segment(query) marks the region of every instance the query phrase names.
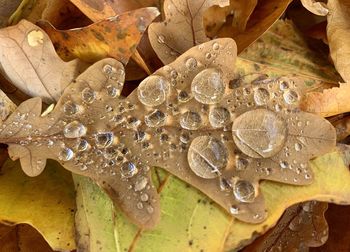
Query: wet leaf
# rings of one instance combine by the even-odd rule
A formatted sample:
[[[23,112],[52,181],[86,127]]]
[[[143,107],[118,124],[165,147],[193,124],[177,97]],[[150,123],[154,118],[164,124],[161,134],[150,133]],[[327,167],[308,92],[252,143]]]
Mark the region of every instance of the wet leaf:
[[[329,11],[326,4],[322,2],[320,2],[316,0],[301,0],[301,2],[305,8],[311,12],[316,15],[322,16],[326,16],[327,15]]]
[[[249,18],[257,4],[258,0],[241,1],[231,0],[229,6],[221,7],[217,6],[213,6],[209,8],[205,13],[203,22],[206,28],[206,34],[210,37],[214,37],[226,22],[231,23],[232,27],[237,33],[244,31]]]
[[[325,212],[327,209],[328,204],[320,202],[310,201],[311,202],[302,203],[289,207],[282,216],[275,227],[259,238],[250,245],[243,249],[243,252],[256,251],[295,251],[293,250],[302,251],[308,251],[310,247],[318,247],[322,245],[327,241],[328,235],[328,227],[327,222],[324,216]]]
[[[35,95],[43,98],[45,102],[57,101],[65,87],[79,74],[79,69],[85,67],[78,61],[64,62],[58,57],[50,40],[43,30],[27,21],[23,20],[17,25],[0,30],[0,40],[2,45],[0,48],[0,63],[2,72],[14,85],[25,93],[31,96]]]
[[[148,31],[150,41],[153,48],[163,63],[167,64],[175,60],[176,58],[189,49],[194,46],[200,44],[209,40],[205,33],[203,25],[203,16],[206,10],[211,6],[218,5],[222,7],[229,5],[229,0],[202,0],[198,1],[172,0],[164,0],[164,6],[165,19],[163,22],[151,24]]]
[[[336,68],[346,83],[350,81],[350,65],[349,61],[350,53],[350,46],[347,42],[350,36],[350,22],[349,18],[350,12],[350,0],[331,0],[333,1],[328,1],[327,6],[329,9],[329,13],[327,17],[328,24],[327,27],[327,36],[329,44],[331,58],[332,58]]]
[[[264,181],[261,185],[261,191],[265,198],[269,214],[267,219],[263,222],[259,224],[253,225],[239,221],[234,221],[230,229],[225,245],[226,250],[243,247],[248,244],[259,234],[265,233],[269,228],[275,225],[286,208],[296,203],[311,200],[315,200],[333,202],[337,204],[350,204],[350,185],[348,182],[350,178],[350,173],[348,167],[348,160],[345,161],[347,155],[349,155],[349,146],[344,146],[335,152],[324,155],[310,161],[310,166],[314,173],[314,181],[311,185],[297,187]]]
[[[70,173],[63,169],[55,162],[49,161],[45,171],[39,176],[35,178],[31,178],[27,176],[21,171],[19,162],[14,162],[9,160],[1,167],[0,186],[0,222],[11,224],[24,223],[30,224],[38,230],[49,244],[55,250],[71,250],[75,248],[74,235],[74,222],[75,196],[74,187]]]
[[[330,89],[326,89],[322,92],[313,92],[307,93],[304,99],[301,104],[301,107],[303,110],[318,114],[324,117],[326,117],[343,113],[350,111],[349,94],[350,96],[350,84],[346,83],[340,85],[340,87],[335,87]]]
[[[292,77],[267,78],[261,83],[230,89],[229,81],[234,77],[235,43],[230,39],[218,39],[192,48],[172,63],[160,69],[141,83],[138,88],[126,99],[118,99],[124,78],[123,66],[112,58],[99,61],[81,75],[67,88],[54,109],[41,116],[41,99],[35,98],[23,102],[4,124],[0,137],[1,142],[9,144],[9,154],[14,159],[20,158],[24,172],[33,177],[44,169],[47,158],[59,160],[64,167],[76,173],[91,177],[110,194],[114,201],[132,221],[143,227],[151,227],[157,222],[160,213],[158,195],[150,180],[150,167],[159,166],[197,188],[239,219],[250,222],[262,222],[266,216],[263,198],[259,191],[259,180],[264,179],[300,185],[312,183],[312,175],[307,163],[309,159],[332,150],[335,143],[335,131],[331,124],[320,117],[299,111],[297,107],[301,97],[299,90],[304,82]],[[202,80],[208,80],[208,87],[201,86]],[[147,194],[147,200],[142,201],[143,194]]]
[[[59,55],[66,61],[78,58],[88,62],[95,62],[106,57],[112,57],[126,64],[131,56],[135,53],[138,44],[144,32],[147,28],[149,24],[159,13],[156,8],[144,8],[133,11],[124,13],[120,15],[98,22],[86,27],[69,30],[57,30],[47,22],[41,21],[37,24],[48,33]]]

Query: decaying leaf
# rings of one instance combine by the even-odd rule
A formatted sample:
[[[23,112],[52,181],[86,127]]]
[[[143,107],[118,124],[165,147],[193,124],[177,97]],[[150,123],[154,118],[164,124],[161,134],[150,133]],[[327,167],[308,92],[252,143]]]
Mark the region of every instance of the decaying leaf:
[[[349,101],[350,95],[350,83],[340,84],[340,87],[335,87],[330,89],[326,89],[322,92],[311,92],[306,94],[301,104],[302,109],[309,112],[318,114],[324,117],[326,117],[343,113],[350,111],[350,105]]]
[[[333,149],[335,142],[335,131],[331,124],[318,116],[298,111],[297,107],[300,99],[299,80],[291,77],[268,78],[259,83],[231,89],[229,82],[232,78],[236,53],[235,42],[230,39],[218,39],[193,47],[170,64],[160,69],[143,81],[127,99],[118,99],[124,78],[123,65],[112,59],[102,60],[93,65],[67,87],[54,110],[41,117],[41,98],[34,98],[22,103],[3,125],[0,135],[0,141],[9,145],[10,156],[14,159],[20,158],[24,172],[33,177],[44,169],[47,158],[59,160],[64,167],[76,173],[91,177],[107,191],[115,201],[134,222],[145,227],[153,226],[159,218],[159,204],[158,195],[150,180],[150,167],[159,166],[196,187],[238,218],[250,222],[262,222],[266,216],[263,199],[258,187],[259,180],[265,179],[300,185],[312,182],[312,174],[308,167],[308,160]],[[147,194],[147,200],[142,200],[143,194]]]
[[[268,252],[275,251],[308,251],[310,247],[318,247],[324,244],[328,237],[328,226],[324,214],[327,209],[328,204],[320,202],[310,201],[311,202],[301,203],[288,208],[279,221],[277,225],[263,236],[258,238],[255,242],[241,251],[243,252],[264,251]]]
[[[327,36],[329,44],[330,50],[330,54],[332,58],[336,68],[346,83],[350,81],[350,65],[349,61],[350,55],[350,46],[348,42],[350,35],[350,22],[349,18],[350,14],[350,0],[331,0],[326,4],[329,9],[329,13],[327,17],[328,24],[327,25]]]
[[[148,33],[151,44],[158,56],[165,65],[175,60],[176,58],[189,49],[194,46],[209,40],[205,33],[203,25],[203,16],[206,10],[210,7],[216,5],[223,7],[229,5],[229,0],[202,0],[198,1],[178,0],[164,0],[164,6],[165,20],[160,23],[152,23],[149,27]]]
[[[314,14],[317,15],[321,16],[325,16],[327,15],[329,11],[326,4],[323,2],[319,2],[315,0],[301,0],[302,5],[308,10]]]
[[[243,0],[238,1],[236,0],[230,0],[230,5],[225,7],[215,6],[210,7],[205,13],[203,22],[206,28],[206,34],[210,37],[214,37],[222,26],[227,22],[231,23],[231,24],[236,32],[243,32],[245,29],[249,18],[257,4],[258,0],[251,0],[247,1]]]
[[[86,27],[63,31],[64,30],[57,30],[47,22],[41,21],[37,24],[48,33],[59,55],[66,61],[78,58],[88,62],[94,62],[107,57],[112,57],[126,64],[131,56],[135,53],[138,44],[144,32],[155,17],[159,15],[159,12],[156,8],[150,7],[132,11],[98,22]]]
[[[56,53],[54,48],[49,38],[43,30],[27,21],[23,20],[17,25],[0,30],[0,39],[1,43],[0,52],[0,63],[2,72],[14,85],[25,93],[31,96],[41,96],[45,102],[57,101],[65,87],[79,74],[79,70],[86,67],[78,61],[65,62],[60,59]]]

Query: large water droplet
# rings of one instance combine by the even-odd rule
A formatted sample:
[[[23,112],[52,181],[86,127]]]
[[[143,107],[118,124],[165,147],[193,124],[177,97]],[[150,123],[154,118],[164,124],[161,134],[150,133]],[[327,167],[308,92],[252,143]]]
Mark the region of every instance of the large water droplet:
[[[247,155],[254,158],[259,158],[263,157],[265,158],[270,157],[279,152],[285,143],[287,132],[286,125],[283,119],[273,112],[265,109],[256,109],[245,113],[236,118],[232,127],[234,142],[241,151]]]
[[[103,148],[107,147],[113,143],[114,138],[114,134],[111,132],[103,132],[101,133],[97,133],[95,137],[96,144],[98,148]]]
[[[145,122],[147,126],[152,127],[159,127],[164,125],[166,121],[166,114],[159,110],[156,110],[145,116]]]
[[[71,101],[67,101],[63,106],[63,110],[66,115],[73,115],[77,113],[79,108],[77,104],[76,104]]]
[[[137,174],[138,172],[138,170],[136,166],[133,162],[127,161],[122,164],[120,170],[122,177],[126,178],[130,178]]]
[[[69,148],[64,148],[64,149],[60,151],[58,156],[59,160],[64,161],[68,161],[72,159],[74,155],[74,152]]]
[[[269,91],[267,89],[263,88],[256,88],[254,92],[254,100],[256,104],[260,106],[264,105],[269,101],[270,97]]]
[[[63,133],[66,138],[78,138],[86,135],[87,130],[85,126],[81,123],[77,121],[72,121],[64,127]]]
[[[295,91],[291,90],[286,90],[288,91],[284,92],[283,97],[286,103],[288,104],[292,104],[296,102],[297,102],[297,101],[299,97],[297,93]]]
[[[81,96],[83,101],[90,104],[94,102],[96,98],[96,95],[95,91],[88,87],[86,88],[82,91],[82,92]]]
[[[157,106],[162,104],[166,99],[170,88],[170,84],[169,83],[164,77],[153,75],[152,75],[142,81],[139,86],[137,92],[140,102],[147,106]]]
[[[220,102],[223,97],[225,90],[225,85],[222,79],[222,73],[216,69],[210,68],[211,69],[206,69],[197,74],[194,78],[191,85],[191,89],[194,97],[198,101],[204,104],[214,104]]]
[[[234,195],[237,200],[241,202],[253,202],[255,198],[255,189],[253,185],[249,182],[244,180],[239,180],[234,184],[233,191]]]
[[[190,111],[186,111],[188,112],[183,113],[180,118],[180,124],[182,128],[190,130],[194,130],[198,129],[201,125],[202,121],[200,116],[198,113]]]
[[[221,107],[217,107],[212,109],[211,109],[209,113],[209,121],[211,125],[215,128],[220,128],[225,126],[230,123],[230,115],[229,111],[225,108]]]
[[[203,178],[210,179],[217,177],[226,166],[227,165],[228,157],[227,149],[221,141],[215,138],[207,136],[199,136],[192,141],[188,153],[188,159],[189,165],[193,172],[198,176]]]

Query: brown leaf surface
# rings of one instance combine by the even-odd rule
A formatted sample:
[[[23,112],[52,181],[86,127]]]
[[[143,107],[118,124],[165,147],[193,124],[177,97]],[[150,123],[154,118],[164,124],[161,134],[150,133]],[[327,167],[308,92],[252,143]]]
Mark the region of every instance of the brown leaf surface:
[[[350,0],[331,0],[333,1],[328,1],[327,6],[329,9],[329,13],[327,17],[328,24],[327,27],[327,34],[330,50],[330,55],[334,62],[336,68],[346,83],[350,81],[350,65],[349,61],[350,55],[350,46],[348,41],[350,37],[350,22],[349,18],[350,14]]]
[[[94,62],[107,57],[112,57],[126,64],[131,56],[135,53],[138,44],[144,32],[152,21],[159,13],[156,8],[149,7],[132,11],[98,22],[86,27],[63,31],[64,30],[57,30],[47,22],[41,21],[37,24],[48,33],[59,55],[66,61],[78,58],[88,62]]]
[[[7,226],[0,223],[0,252],[15,252],[19,251],[24,252],[33,252],[31,251],[40,252],[54,252],[51,248],[38,231],[37,231],[31,226],[26,224],[22,224],[14,226]]]
[[[164,7],[165,19],[163,22],[150,24],[148,33],[150,41],[153,48],[163,63],[167,64],[175,60],[179,56],[193,46],[203,43],[209,40],[205,33],[203,25],[203,16],[206,10],[211,6],[218,5],[222,7],[229,5],[229,0],[201,0],[197,1],[183,0],[164,0]]]
[[[305,203],[301,203],[288,208],[283,215],[275,227],[259,238],[250,245],[244,248],[241,252],[247,252],[264,251],[268,252],[277,251],[308,251],[309,247],[318,247],[324,244],[328,237],[328,226],[324,215],[328,205],[327,203],[311,201]]]
[[[23,20],[17,25],[0,30],[0,40],[1,44],[0,51],[0,63],[2,73],[19,89],[30,96],[34,95],[42,97],[45,102],[57,101],[65,87],[79,74],[79,70],[85,66],[78,61],[64,62],[58,56],[49,38],[43,30],[27,21]]]
[[[335,143],[335,131],[331,124],[320,117],[297,110],[300,97],[300,80],[290,77],[268,78],[235,89],[229,82],[234,76],[234,64],[237,50],[232,39],[217,39],[192,48],[182,55],[174,62],[160,69],[141,83],[138,88],[126,99],[117,98],[124,80],[123,65],[112,59],[101,60],[80,75],[65,91],[54,110],[41,117],[41,98],[33,98],[21,104],[5,123],[0,133],[0,141],[9,144],[9,154],[14,159],[19,158],[25,172],[32,177],[44,170],[46,158],[59,160],[64,167],[76,173],[90,177],[107,190],[114,200],[134,222],[144,227],[152,227],[159,217],[159,197],[150,180],[150,167],[159,166],[199,189],[239,219],[250,222],[262,222],[266,216],[263,198],[258,189],[260,179],[264,179],[299,185],[312,183],[312,174],[308,167],[308,159],[333,150]],[[208,89],[203,89],[202,80],[209,81]]]
[[[348,112],[350,111],[349,94],[350,96],[350,84],[346,83],[342,83],[344,84],[340,84],[340,87],[335,87],[330,89],[326,89],[322,92],[311,92],[306,94],[301,104],[301,108],[306,111],[317,114],[321,116],[326,117]]]

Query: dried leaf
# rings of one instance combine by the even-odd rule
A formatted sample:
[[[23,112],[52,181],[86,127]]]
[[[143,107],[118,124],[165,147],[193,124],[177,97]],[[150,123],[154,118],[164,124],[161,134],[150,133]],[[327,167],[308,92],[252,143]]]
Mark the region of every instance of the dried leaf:
[[[107,57],[112,57],[126,64],[131,56],[135,53],[138,44],[144,32],[152,21],[159,13],[156,8],[150,7],[129,12],[98,22],[86,27],[63,31],[64,30],[57,30],[46,21],[41,21],[37,24],[48,33],[59,55],[66,61],[78,58],[88,62],[94,62]]]
[[[313,179],[306,162],[311,158],[331,150],[335,143],[335,131],[331,124],[319,117],[296,110],[300,96],[298,92],[299,80],[293,78],[265,79],[263,83],[230,89],[228,80],[232,79],[235,56],[235,44],[231,38],[211,41],[193,48],[182,55],[174,62],[160,69],[141,83],[138,88],[126,100],[117,98],[124,79],[122,64],[110,59],[101,60],[77,78],[65,91],[54,110],[41,117],[41,99],[35,98],[23,102],[4,124],[3,129],[0,133],[0,141],[9,144],[9,152],[12,159],[20,158],[23,169],[30,177],[39,174],[44,167],[47,158],[59,160],[69,170],[92,178],[105,189],[132,220],[141,226],[148,227],[153,226],[159,218],[159,206],[158,195],[150,180],[149,167],[159,166],[201,190],[220,205],[240,219],[249,222],[262,222],[266,216],[263,199],[258,188],[259,180],[265,179],[294,184],[309,184]],[[202,81],[207,79],[211,86],[203,90]],[[141,197],[146,192],[149,200],[142,202]]]
[[[20,4],[21,4],[21,0],[5,0],[0,2],[0,27],[4,27],[8,25],[8,21],[10,17]]]
[[[16,106],[4,93],[1,89],[0,92],[0,126],[3,120],[4,121],[9,115],[11,113],[15,110]]]
[[[39,96],[43,98],[45,102],[57,101],[65,87],[79,74],[79,69],[84,67],[79,61],[64,62],[58,57],[51,42],[45,32],[38,27],[24,20],[17,25],[0,30],[0,39],[1,43],[0,52],[0,63],[2,72],[14,85],[25,93],[31,96]]]
[[[256,0],[251,0],[247,1],[241,0],[240,1],[234,0],[230,0],[230,5],[225,7],[213,6],[209,8],[205,13],[203,22],[206,29],[206,34],[210,37],[215,37],[219,29],[221,29],[223,25],[227,22],[232,24],[233,29],[238,33],[244,31],[249,18],[256,6],[258,1]],[[232,23],[230,22],[232,18]]]
[[[333,124],[336,129],[337,137],[337,141],[341,141],[347,138],[350,134],[350,118],[349,116],[345,116],[338,120],[333,123]]]
[[[326,117],[343,113],[350,111],[349,94],[350,96],[350,84],[346,83],[340,85],[340,87],[335,87],[330,89],[326,89],[322,92],[311,92],[306,94],[301,104],[301,108],[305,111],[312,112],[310,113],[315,113],[321,116]]]
[[[258,251],[267,251],[265,252],[274,251],[308,251],[310,247],[318,247],[322,245],[327,241],[328,235],[328,226],[324,214],[327,209],[328,204],[326,203],[311,201],[312,202],[301,203],[288,208],[275,227],[265,234],[264,236],[260,237],[250,245],[244,248],[241,252]]]
[[[63,169],[55,162],[49,161],[45,171],[39,176],[35,178],[30,178],[21,171],[19,162],[14,162],[9,160],[1,167],[0,186],[0,222],[9,224],[26,223],[31,225],[37,229],[54,250],[69,251],[75,249],[74,234],[74,223],[75,195],[73,182],[70,173]]]
[[[176,58],[189,49],[194,46],[209,40],[205,33],[203,25],[203,16],[206,10],[211,6],[218,5],[222,7],[229,5],[229,0],[202,0],[198,1],[180,0],[165,0],[164,4],[165,20],[160,23],[154,23],[150,25],[148,33],[151,44],[158,56],[165,65],[175,60]]]
[[[346,83],[350,81],[350,65],[349,61],[350,53],[350,46],[347,42],[350,36],[350,22],[349,18],[350,14],[350,0],[331,0],[333,1],[328,1],[327,6],[329,9],[329,13],[327,17],[328,24],[327,27],[327,34],[330,50],[330,54],[334,62],[336,68]]]
[[[315,0],[301,0],[302,5],[308,10],[314,14],[317,15],[321,16],[325,16],[327,15],[329,11],[326,4],[322,2],[319,2]]]

